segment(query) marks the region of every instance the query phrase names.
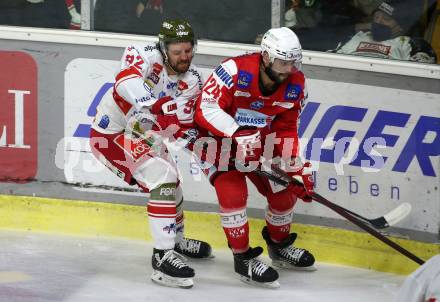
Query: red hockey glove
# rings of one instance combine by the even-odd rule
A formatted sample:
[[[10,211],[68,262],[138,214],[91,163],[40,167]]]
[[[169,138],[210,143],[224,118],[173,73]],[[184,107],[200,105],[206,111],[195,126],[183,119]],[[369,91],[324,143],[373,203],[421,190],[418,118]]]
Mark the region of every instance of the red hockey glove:
[[[311,196],[314,192],[314,185],[313,176],[311,173],[311,162],[305,162],[301,169],[295,172],[289,172],[288,174],[303,184],[290,184],[290,188],[294,194],[301,199],[306,202],[311,202],[312,200]]]
[[[156,114],[168,114],[175,111],[177,108],[176,104],[172,100],[174,99],[170,96],[166,96],[161,98],[160,98],[152,105],[151,109],[151,113]]]
[[[156,120],[158,128],[161,128],[155,130],[164,130],[168,128],[170,126],[174,126],[178,128],[179,128],[179,121],[176,115],[175,114],[169,115],[163,114],[159,114],[161,115],[157,115]]]
[[[156,121],[157,121],[158,130],[164,130],[171,125],[175,125],[179,126],[179,121],[176,115],[177,105],[170,96],[166,96],[159,99],[152,105],[151,109],[151,113],[155,114],[157,117]]]
[[[260,131],[254,127],[249,127],[243,126],[238,128],[232,137],[237,147],[236,159],[243,163],[248,163],[251,161],[259,161],[262,153],[261,146],[261,140]]]

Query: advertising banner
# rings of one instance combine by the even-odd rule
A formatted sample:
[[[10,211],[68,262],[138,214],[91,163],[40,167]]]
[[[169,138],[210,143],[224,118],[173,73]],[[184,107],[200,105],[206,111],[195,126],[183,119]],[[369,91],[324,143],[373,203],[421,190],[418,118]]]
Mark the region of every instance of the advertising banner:
[[[38,76],[37,65],[34,59],[29,55],[23,52],[11,51],[0,51],[0,63],[1,67],[0,72],[0,181],[26,182],[31,180],[36,176],[38,165],[38,109],[37,105],[38,95]]]

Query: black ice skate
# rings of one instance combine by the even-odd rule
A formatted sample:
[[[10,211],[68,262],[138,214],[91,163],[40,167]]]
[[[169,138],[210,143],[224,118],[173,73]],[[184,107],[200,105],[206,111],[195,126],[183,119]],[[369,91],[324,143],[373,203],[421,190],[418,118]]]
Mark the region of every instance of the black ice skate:
[[[151,279],[158,284],[171,287],[190,288],[193,286],[193,278],[195,274],[193,269],[188,266],[184,261],[184,257],[180,255],[172,249],[168,250],[162,250],[154,249],[153,251],[152,262],[153,272],[151,276]]]
[[[291,233],[286,239],[279,243],[276,243],[271,240],[266,225],[262,231],[262,235],[265,240],[267,244],[269,256],[272,260],[272,264],[277,267],[284,268],[300,270],[313,271],[317,269],[314,265],[315,260],[313,255],[305,249],[297,248],[292,245],[297,237],[297,233]]]
[[[263,250],[260,246],[255,248],[249,248],[247,252],[238,254],[234,254],[234,268],[236,273],[240,276],[240,280],[244,282],[249,284],[271,288],[278,288],[280,285],[277,280],[279,276],[276,270],[271,267],[263,262],[259,259],[257,257],[262,254]]]
[[[203,258],[214,258],[214,257],[211,252],[212,250],[210,245],[206,242],[194,239],[184,238],[181,239],[179,243],[176,244],[174,250],[181,254],[186,256],[190,258],[202,259]]]

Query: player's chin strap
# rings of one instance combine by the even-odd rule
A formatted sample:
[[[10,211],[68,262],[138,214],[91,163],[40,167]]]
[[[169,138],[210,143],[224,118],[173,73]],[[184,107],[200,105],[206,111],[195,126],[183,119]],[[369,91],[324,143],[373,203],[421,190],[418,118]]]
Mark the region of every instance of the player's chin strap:
[[[174,73],[179,74],[179,72],[174,69],[169,62],[169,58],[166,52],[167,52],[167,46],[165,45],[160,45],[160,48],[161,52],[165,65],[171,69]]]
[[[337,205],[318,194],[314,192],[311,196],[313,200],[331,209],[351,222],[386,244],[397,251],[420,265],[426,263],[421,259],[410,252],[401,246],[392,241],[369,226],[357,218],[353,215],[348,213],[345,209]],[[302,185],[302,183],[297,180],[278,168],[273,168],[272,172],[276,172],[273,174],[267,171],[259,169],[254,172],[258,174],[266,177],[278,184],[283,186],[287,186],[291,183],[298,185]]]
[[[179,74],[179,72],[174,69],[169,62],[168,56],[165,56],[165,58],[164,62],[166,65],[166,66],[170,68],[174,73]]]

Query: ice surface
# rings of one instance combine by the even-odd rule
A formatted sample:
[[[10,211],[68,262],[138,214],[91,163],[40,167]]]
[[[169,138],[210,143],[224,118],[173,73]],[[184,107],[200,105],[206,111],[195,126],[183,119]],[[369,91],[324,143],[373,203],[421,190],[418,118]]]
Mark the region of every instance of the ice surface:
[[[104,302],[139,301],[189,301],[223,302],[227,301],[254,302],[265,301],[278,302],[285,301],[294,302],[322,301],[353,302],[372,301],[377,302],[392,301],[404,277],[361,269],[318,263],[318,272],[303,272],[279,270],[281,287],[277,290],[253,287],[239,281],[234,273],[231,253],[226,250],[215,250],[216,259],[208,260],[189,261],[196,271],[195,286],[190,290],[162,287],[152,283],[150,279],[151,270],[150,260],[152,248],[149,242],[112,238],[88,238],[26,232],[0,231],[0,302],[25,302],[59,301],[77,302],[100,301]]]

